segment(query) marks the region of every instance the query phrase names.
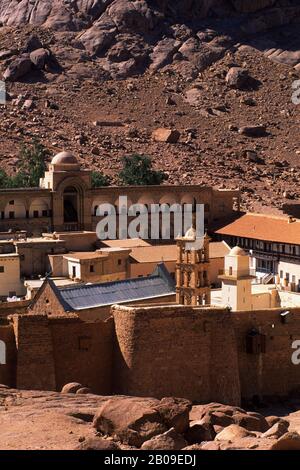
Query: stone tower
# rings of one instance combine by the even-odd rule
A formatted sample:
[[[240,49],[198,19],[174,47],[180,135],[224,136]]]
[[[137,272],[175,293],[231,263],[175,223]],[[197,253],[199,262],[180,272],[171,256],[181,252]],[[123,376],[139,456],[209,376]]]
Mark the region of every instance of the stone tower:
[[[218,277],[222,280],[222,296],[223,304],[226,305],[235,311],[242,310],[252,310],[252,280],[256,278],[250,274],[250,265],[249,263],[250,259],[243,249],[237,246],[235,246],[225,258],[225,269],[224,274]]]
[[[190,228],[187,232],[185,236],[177,239],[177,243],[178,251],[176,269],[176,301],[178,304],[195,306],[204,305],[208,305],[211,303],[209,269],[209,244],[210,240],[207,234],[202,238],[196,238],[196,232],[194,228]]]

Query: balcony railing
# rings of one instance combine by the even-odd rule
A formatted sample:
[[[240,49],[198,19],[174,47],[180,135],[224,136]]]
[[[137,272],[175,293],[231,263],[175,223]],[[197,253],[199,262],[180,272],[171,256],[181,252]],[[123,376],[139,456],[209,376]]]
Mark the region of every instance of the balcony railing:
[[[253,249],[246,248],[248,251],[252,251],[254,256],[256,255],[260,255],[265,257],[269,257],[269,259],[276,260],[278,260],[282,258],[289,259],[295,259],[300,260],[300,255],[298,254],[280,252],[272,250],[264,250],[252,248]]]

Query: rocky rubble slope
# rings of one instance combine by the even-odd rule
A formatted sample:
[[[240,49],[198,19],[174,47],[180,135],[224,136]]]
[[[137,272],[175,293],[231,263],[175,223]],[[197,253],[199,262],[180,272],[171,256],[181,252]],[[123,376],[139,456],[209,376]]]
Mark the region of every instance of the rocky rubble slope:
[[[76,387],[72,384],[64,388],[64,393],[14,390],[0,385],[0,450],[58,449],[95,450],[139,449],[152,450],[219,450],[238,449],[261,450],[300,450],[300,412],[289,409],[279,409],[281,417],[272,415],[249,412],[237,407],[213,403],[205,405],[193,405],[187,400],[171,397],[162,399],[116,396],[108,397],[93,395],[86,389]]]
[[[20,144],[38,136],[53,153],[65,148],[77,154],[86,167],[105,171],[116,183],[122,155],[135,152],[153,155],[154,164],[167,172],[169,184],[184,183],[209,184],[219,187],[241,187],[244,209],[275,211],[295,204],[300,197],[299,135],[298,124],[300,106],[292,102],[292,95],[298,98],[297,85],[299,78],[300,44],[299,36],[300,4],[299,0],[198,0],[180,1],[76,0],[68,2],[44,0],[30,1],[0,0],[0,72],[5,79],[10,100],[5,108],[0,106],[1,165],[12,173],[16,166]],[[180,132],[180,138],[176,144],[155,141],[151,136],[155,128],[172,128]],[[241,86],[238,70],[247,78]]]

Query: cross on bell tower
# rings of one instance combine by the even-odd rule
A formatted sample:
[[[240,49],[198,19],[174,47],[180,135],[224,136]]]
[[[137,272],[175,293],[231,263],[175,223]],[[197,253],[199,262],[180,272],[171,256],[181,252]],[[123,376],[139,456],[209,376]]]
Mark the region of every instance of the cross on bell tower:
[[[196,238],[196,229],[192,228],[187,231],[184,237],[177,238],[177,253],[176,276],[176,301],[178,304],[195,306],[204,305],[209,305],[211,302],[211,291],[209,275],[209,245],[210,239],[207,234],[202,238]]]

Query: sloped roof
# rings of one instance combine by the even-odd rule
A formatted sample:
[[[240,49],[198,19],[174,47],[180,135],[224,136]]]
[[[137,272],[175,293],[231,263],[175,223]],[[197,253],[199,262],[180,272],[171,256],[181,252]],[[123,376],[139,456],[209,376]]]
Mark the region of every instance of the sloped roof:
[[[230,224],[216,231],[217,234],[222,235],[226,235],[245,238],[249,238],[266,241],[281,243],[296,244],[300,245],[300,220],[291,221],[290,223],[288,218],[281,218],[272,216],[257,214],[249,214],[244,215]]]
[[[76,311],[116,304],[142,300],[175,294],[175,283],[163,263],[160,263],[151,276],[98,284],[84,285],[62,288],[52,287],[56,294],[65,311]]]
[[[131,249],[130,257],[134,260],[139,263],[148,263],[171,262],[176,262],[177,256],[177,247],[176,243],[171,245],[160,245],[145,247],[136,247]],[[209,245],[209,253],[210,259],[218,258],[222,258],[226,256],[230,251],[230,247],[223,240],[222,242],[211,242]]]
[[[137,238],[133,238],[135,239],[124,239],[108,240],[102,241],[103,245],[108,247],[125,248],[141,247],[146,247],[151,246],[146,240]]]

